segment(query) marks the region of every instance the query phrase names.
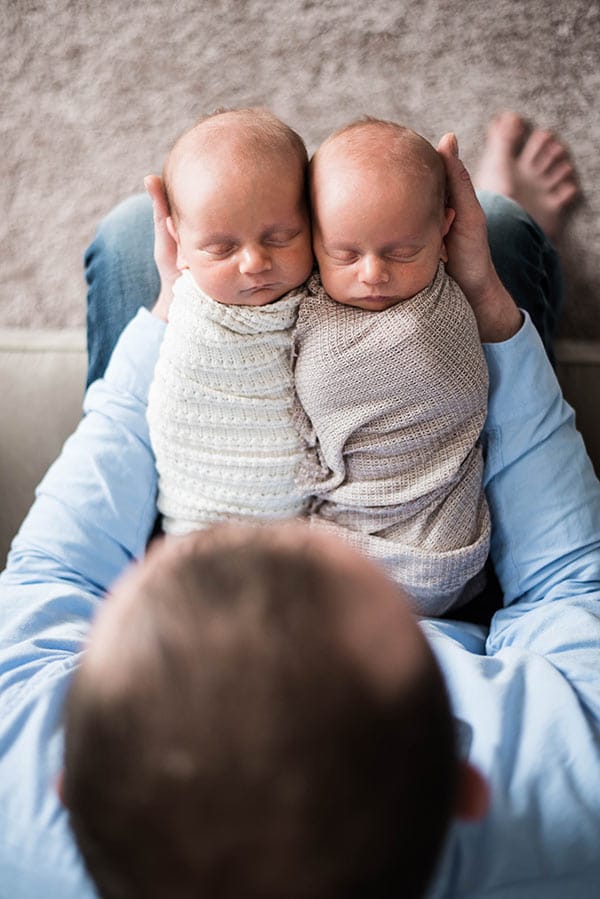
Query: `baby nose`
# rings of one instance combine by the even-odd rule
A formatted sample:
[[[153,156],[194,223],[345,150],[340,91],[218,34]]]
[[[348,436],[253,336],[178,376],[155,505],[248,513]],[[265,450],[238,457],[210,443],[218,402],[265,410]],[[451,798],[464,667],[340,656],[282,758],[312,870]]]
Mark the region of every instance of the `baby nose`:
[[[239,269],[242,274],[256,274],[271,269],[270,255],[265,248],[259,245],[250,245],[243,248],[240,255]]]
[[[370,285],[385,283],[390,279],[384,262],[379,256],[368,254],[363,257],[360,268],[359,275],[360,280],[365,284]]]

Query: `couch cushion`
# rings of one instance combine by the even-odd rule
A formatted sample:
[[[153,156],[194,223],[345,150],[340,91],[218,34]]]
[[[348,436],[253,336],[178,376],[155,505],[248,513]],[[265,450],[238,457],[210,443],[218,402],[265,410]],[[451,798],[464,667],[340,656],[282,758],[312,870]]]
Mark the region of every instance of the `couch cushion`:
[[[59,452],[66,437],[73,430],[81,416],[87,362],[84,330],[39,331],[26,329],[0,328],[0,569],[3,568],[10,542],[33,500],[35,487]]]

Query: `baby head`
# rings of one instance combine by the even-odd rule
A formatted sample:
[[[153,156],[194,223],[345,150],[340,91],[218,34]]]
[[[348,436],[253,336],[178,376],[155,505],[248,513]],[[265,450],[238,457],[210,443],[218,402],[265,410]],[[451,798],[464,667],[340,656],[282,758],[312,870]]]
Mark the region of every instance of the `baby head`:
[[[306,280],[312,269],[313,262],[305,185],[307,162],[306,148],[298,134],[265,109],[249,108],[218,112],[203,119],[180,137],[169,154],[164,168],[163,179],[170,210],[168,228],[177,244],[177,264],[180,270],[189,269],[199,287],[213,299],[224,304],[258,306],[273,302]]]
[[[367,118],[344,127],[329,137],[320,147],[311,161],[310,184],[313,218],[314,249],[324,287],[332,299],[344,304],[371,311],[381,311],[414,296],[434,279],[440,260],[447,261],[444,239],[454,218],[454,211],[445,204],[445,172],[442,159],[429,142],[411,130],[395,123]]]
[[[81,850],[103,896],[184,896],[257,897],[421,896],[458,798],[459,770],[451,714],[443,680],[432,653],[400,591],[375,564],[355,553],[345,542],[298,522],[257,526],[230,524],[199,532],[170,543],[159,543],[104,603],[67,702],[63,793]]]

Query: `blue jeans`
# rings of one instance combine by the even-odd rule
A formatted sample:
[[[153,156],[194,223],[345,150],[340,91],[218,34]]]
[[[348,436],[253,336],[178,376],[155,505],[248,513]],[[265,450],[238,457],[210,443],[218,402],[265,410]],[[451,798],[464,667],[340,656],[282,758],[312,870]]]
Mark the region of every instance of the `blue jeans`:
[[[151,200],[147,194],[138,194],[126,200],[114,208],[101,222],[97,229],[95,237],[84,255],[85,274],[88,285],[87,306],[88,385],[103,375],[119,335],[141,306],[152,308],[159,294],[160,280],[153,257],[154,232]]]
[[[563,309],[564,285],[562,269],[559,257],[553,245],[541,229],[519,204],[503,196],[487,191],[479,191],[478,197],[486,216],[489,242],[494,265],[504,285],[519,307],[528,311],[542,339],[550,360],[554,363],[553,341]]]
[[[158,296],[160,283],[153,257],[153,225],[151,201],[147,195],[139,194],[121,203],[100,223],[94,239],[85,254],[85,272],[88,286],[87,327],[89,365],[88,370],[88,384],[102,376],[120,332],[142,305],[151,308]],[[562,307],[563,287],[560,263],[555,249],[540,229],[520,206],[507,198],[483,191],[479,196],[487,218],[489,239],[493,260],[500,277],[517,304],[529,312],[542,337],[548,353],[552,359],[552,340]]]

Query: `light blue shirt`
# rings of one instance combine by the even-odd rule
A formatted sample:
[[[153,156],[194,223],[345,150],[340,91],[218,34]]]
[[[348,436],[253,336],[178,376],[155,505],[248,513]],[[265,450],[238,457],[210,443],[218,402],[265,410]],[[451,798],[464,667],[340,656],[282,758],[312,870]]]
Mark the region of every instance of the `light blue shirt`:
[[[471,728],[470,759],[490,781],[491,809],[482,822],[453,825],[430,896],[506,899],[597,899],[600,889],[600,488],[535,331],[528,318],[512,340],[485,347],[492,387],[486,429],[486,485],[493,521],[492,553],[506,598],[506,607],[496,614],[489,630],[448,621],[428,620],[422,624],[445,674],[455,714]],[[38,488],[36,502],[14,542],[6,571],[0,577],[0,899],[89,899],[96,894],[86,876],[54,788],[62,755],[61,706],[92,618],[106,590],[133,559],[142,556],[155,516],[156,474],[145,421],[145,399],[165,326],[143,310],[124,332],[105,377],[87,391],[84,420]]]

